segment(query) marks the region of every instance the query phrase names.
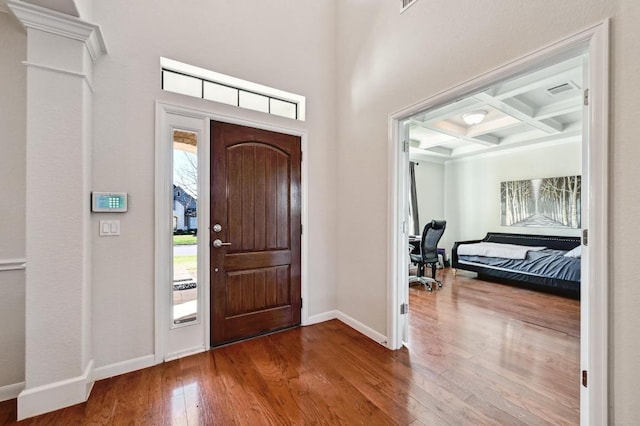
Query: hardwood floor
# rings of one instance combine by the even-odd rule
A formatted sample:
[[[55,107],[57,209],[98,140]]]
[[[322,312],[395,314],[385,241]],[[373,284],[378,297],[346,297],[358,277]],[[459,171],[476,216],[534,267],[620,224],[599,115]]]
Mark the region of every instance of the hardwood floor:
[[[144,425],[319,424],[479,425],[570,425],[579,423],[579,301],[471,279],[460,273],[455,277],[447,270],[444,289],[430,293],[418,286],[410,289],[410,347],[391,352],[336,320],[273,334],[98,382],[86,403],[27,420],[19,424],[37,425],[134,424]],[[0,403],[0,424],[14,424],[16,416],[16,404],[14,400]]]

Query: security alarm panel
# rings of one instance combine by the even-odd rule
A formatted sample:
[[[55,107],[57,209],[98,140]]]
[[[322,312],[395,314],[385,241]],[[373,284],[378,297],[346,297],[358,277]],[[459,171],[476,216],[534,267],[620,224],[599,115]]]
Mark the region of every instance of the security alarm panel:
[[[105,192],[92,192],[92,212],[127,212],[127,193]]]

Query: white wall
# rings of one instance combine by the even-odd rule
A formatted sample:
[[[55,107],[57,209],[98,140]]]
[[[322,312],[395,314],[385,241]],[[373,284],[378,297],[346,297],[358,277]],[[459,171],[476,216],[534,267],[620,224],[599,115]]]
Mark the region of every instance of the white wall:
[[[504,181],[575,175],[581,175],[581,142],[571,142],[562,144],[539,147],[530,146],[517,151],[502,151],[492,154],[470,157],[447,162],[445,168],[445,216],[448,222],[442,245],[450,251],[455,241],[483,238],[487,232],[502,232],[547,235],[580,235],[580,229],[511,227],[501,226],[500,193],[500,183]]]
[[[339,188],[340,219],[337,236],[338,258],[338,302],[341,311],[386,335],[387,289],[387,216],[388,114],[481,74],[607,18],[612,17],[611,64],[611,178],[609,185],[611,208],[611,278],[608,284],[611,292],[611,383],[612,424],[636,424],[640,416],[640,407],[637,403],[637,384],[640,380],[640,341],[637,337],[637,325],[639,321],[640,288],[637,284],[636,256],[640,232],[636,222],[640,212],[637,184],[640,179],[638,135],[640,131],[637,117],[640,113],[640,57],[635,52],[640,51],[640,2],[628,0],[539,0],[534,2],[516,1],[439,0],[419,1],[400,16],[398,2],[383,0],[344,0],[338,2],[338,42]],[[367,251],[351,251],[352,241],[361,241],[363,235],[367,235]],[[366,160],[360,155],[367,152]]]
[[[26,34],[15,18],[0,10],[0,111],[0,189],[0,262],[25,257],[25,182],[26,80],[25,68],[22,63],[26,58]],[[24,381],[25,331],[24,321],[25,279],[24,271],[0,271],[0,340],[2,348],[0,352],[0,387]]]
[[[129,193],[129,211],[121,216],[121,237],[100,239],[97,234],[99,214],[94,214],[93,257],[93,334],[95,362],[98,367],[152,354],[154,349],[154,264],[154,115],[154,101],[158,100],[270,124],[308,130],[309,151],[303,154],[309,168],[309,223],[304,223],[305,237],[309,239],[309,312],[311,316],[336,309],[336,251],[335,232],[337,217],[336,187],[335,40],[335,1],[254,0],[241,2],[226,0],[182,2],[176,1],[115,1],[93,3],[93,20],[101,25],[110,52],[95,65],[95,108],[93,166],[93,191],[125,191]],[[166,57],[302,95],[307,97],[307,122],[300,122],[166,92],[160,90],[160,56]]]

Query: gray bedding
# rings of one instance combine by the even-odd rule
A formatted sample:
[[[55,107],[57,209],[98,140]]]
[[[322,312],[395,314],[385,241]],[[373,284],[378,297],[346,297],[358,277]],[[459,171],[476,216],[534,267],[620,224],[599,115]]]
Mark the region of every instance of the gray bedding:
[[[566,251],[549,249],[545,249],[540,251],[529,251],[524,260],[477,256],[459,256],[459,262],[463,264],[471,264],[480,266],[493,268],[497,270],[508,271],[516,271],[520,273],[546,278],[551,278],[570,281],[580,282],[580,258],[564,257]]]

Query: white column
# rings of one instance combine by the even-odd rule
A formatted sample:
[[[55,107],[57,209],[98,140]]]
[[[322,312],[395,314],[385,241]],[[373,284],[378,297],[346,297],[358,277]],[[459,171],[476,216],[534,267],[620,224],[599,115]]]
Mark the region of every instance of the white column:
[[[92,81],[92,62],[106,52],[99,27],[68,15],[22,2],[10,0],[8,5],[27,30],[27,69],[26,206],[26,327],[25,388],[18,397],[18,420],[85,401],[92,387],[91,318],[91,255],[90,228]]]

